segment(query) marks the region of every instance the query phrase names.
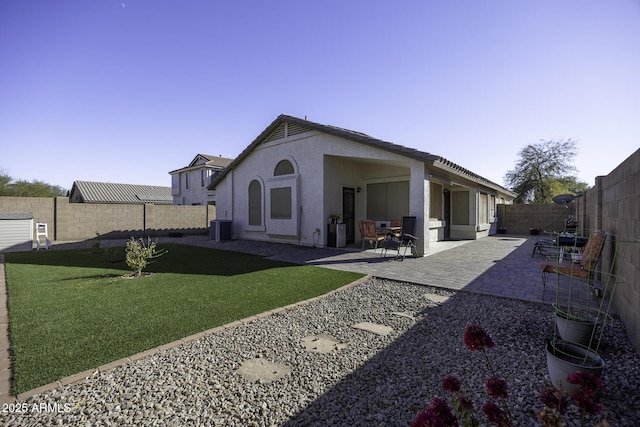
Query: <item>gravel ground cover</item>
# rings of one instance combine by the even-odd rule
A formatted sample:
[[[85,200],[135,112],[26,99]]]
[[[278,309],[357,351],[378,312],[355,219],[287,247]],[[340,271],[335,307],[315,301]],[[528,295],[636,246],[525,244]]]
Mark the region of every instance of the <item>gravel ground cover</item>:
[[[478,407],[485,403],[484,381],[490,375],[484,359],[478,352],[470,352],[462,342],[466,323],[478,323],[490,333],[497,345],[489,352],[500,374],[509,384],[511,410],[516,426],[537,425],[532,411],[542,409],[539,396],[547,374],[544,343],[552,334],[552,310],[549,306],[372,278],[360,285],[337,292],[325,298],[202,338],[90,377],[85,380],[19,402],[26,413],[2,413],[4,425],[170,425],[271,426],[408,426],[432,396],[448,397],[440,386],[443,377],[451,373],[459,377]],[[613,427],[640,425],[640,402],[636,399],[640,385],[640,359],[628,340],[622,323],[616,319],[608,328],[600,352],[608,365],[604,375],[605,389],[600,401],[603,415]],[[275,381],[249,381],[237,371],[244,361],[257,359],[288,365],[292,372]],[[307,352],[302,342],[306,336],[326,333],[347,346],[325,354]],[[382,336],[351,327],[359,322],[370,322],[393,327],[390,335]],[[586,425],[576,410],[570,410],[566,418],[568,426]]]

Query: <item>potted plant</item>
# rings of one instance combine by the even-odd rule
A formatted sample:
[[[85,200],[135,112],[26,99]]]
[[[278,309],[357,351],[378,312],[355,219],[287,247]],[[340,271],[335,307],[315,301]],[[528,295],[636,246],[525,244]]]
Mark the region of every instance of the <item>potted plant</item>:
[[[557,332],[561,339],[570,342],[577,343],[582,345],[589,346],[596,332],[596,327],[599,321],[601,322],[608,316],[600,315],[597,310],[588,308],[558,307],[554,306]]]
[[[556,388],[567,391],[574,388],[566,381],[567,375],[579,372],[588,372],[597,377],[601,376],[605,366],[605,361],[597,354],[603,337],[607,320],[611,319],[610,310],[617,285],[624,280],[619,275],[620,263],[615,259],[624,259],[628,242],[613,239],[612,261],[609,267],[609,271],[598,271],[595,276],[599,276],[602,287],[602,296],[596,304],[590,295],[595,295],[593,280],[577,278],[572,275],[563,277],[570,283],[560,285],[559,280],[562,275],[558,273],[556,277],[556,300],[553,306],[555,314],[555,324],[553,338],[546,344],[547,366],[552,383]],[[576,305],[572,299],[574,287],[586,287],[583,292],[588,298],[582,306]],[[559,293],[561,288],[567,290],[566,294]]]
[[[584,346],[559,339],[555,339],[548,342],[546,346],[547,364],[550,379],[553,386],[572,395],[579,388],[566,380],[572,374],[579,372],[585,372],[600,378],[604,370],[605,364],[604,360],[595,352]]]
[[[335,224],[340,223],[341,215],[341,213],[335,212],[336,213],[332,213],[329,218],[331,224]]]

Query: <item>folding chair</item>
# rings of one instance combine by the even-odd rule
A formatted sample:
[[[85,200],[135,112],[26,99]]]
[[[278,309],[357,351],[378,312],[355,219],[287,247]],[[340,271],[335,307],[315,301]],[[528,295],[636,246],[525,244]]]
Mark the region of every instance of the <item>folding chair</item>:
[[[375,226],[375,222],[371,220],[359,220],[359,226],[362,239],[362,249],[364,249],[365,242],[369,242],[370,248],[375,242],[375,246],[374,250],[378,250],[377,249],[379,242],[384,240],[385,236],[377,234]]]
[[[567,263],[562,263],[562,257],[558,255],[551,255],[547,257],[547,262],[541,265],[543,286],[543,299],[546,289],[546,283],[547,281],[546,274],[555,274],[567,276],[574,278],[586,280],[589,287],[593,285],[594,274],[598,263],[602,254],[606,238],[606,232],[599,230],[593,232],[589,238],[580,257],[580,263],[576,265],[570,258]]]
[[[385,256],[388,249],[397,250],[396,259],[404,260],[407,250],[410,250],[417,258],[417,251],[415,245],[415,241],[419,239],[415,235],[416,233],[417,217],[413,216],[402,217],[402,229],[399,237],[392,236],[388,236],[384,243],[381,256]],[[400,254],[403,247],[405,250]]]

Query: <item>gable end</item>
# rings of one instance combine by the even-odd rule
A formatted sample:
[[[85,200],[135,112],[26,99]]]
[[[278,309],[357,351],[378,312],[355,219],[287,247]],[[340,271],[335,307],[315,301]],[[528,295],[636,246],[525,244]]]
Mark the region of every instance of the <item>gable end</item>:
[[[287,123],[287,136],[290,136],[306,132],[309,130],[307,127],[297,124],[291,123]]]
[[[268,142],[276,140],[285,138],[286,133],[285,132],[285,123],[283,123],[277,127],[265,140],[264,142]]]

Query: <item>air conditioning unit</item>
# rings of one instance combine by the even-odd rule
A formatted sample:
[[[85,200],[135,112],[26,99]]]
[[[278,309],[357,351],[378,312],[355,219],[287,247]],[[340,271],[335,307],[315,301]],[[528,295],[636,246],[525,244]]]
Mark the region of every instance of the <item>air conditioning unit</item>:
[[[232,240],[232,220],[212,220],[210,223],[210,240],[213,240],[217,242],[226,241]]]

